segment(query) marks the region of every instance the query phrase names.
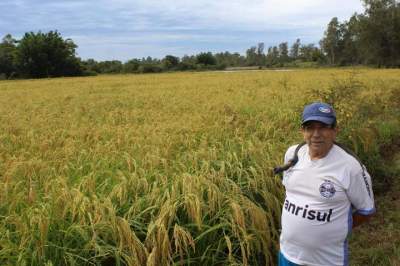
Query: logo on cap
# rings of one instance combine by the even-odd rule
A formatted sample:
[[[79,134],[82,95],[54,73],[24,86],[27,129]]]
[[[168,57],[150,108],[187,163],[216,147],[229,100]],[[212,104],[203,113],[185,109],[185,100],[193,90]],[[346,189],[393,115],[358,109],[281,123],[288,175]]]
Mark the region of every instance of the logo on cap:
[[[321,107],[318,108],[319,111],[323,113],[331,113],[331,109],[326,107],[321,106]]]

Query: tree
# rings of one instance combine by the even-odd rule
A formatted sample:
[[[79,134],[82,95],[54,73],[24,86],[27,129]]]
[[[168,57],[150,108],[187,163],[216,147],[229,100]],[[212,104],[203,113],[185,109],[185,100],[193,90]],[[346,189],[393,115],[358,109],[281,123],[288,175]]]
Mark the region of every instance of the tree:
[[[197,64],[208,65],[216,65],[216,63],[217,63],[215,58],[210,51],[206,53],[201,53],[196,56],[196,62]]]
[[[323,62],[324,60],[324,56],[322,51],[317,47],[314,44],[310,43],[312,44],[302,45],[301,46],[299,50],[299,58],[306,62]]]
[[[266,58],[266,65],[269,66],[273,66],[278,64],[279,62],[279,51],[278,47],[274,46],[268,48],[268,52]]]
[[[7,78],[11,77],[16,74],[16,67],[15,63],[16,55],[16,40],[12,38],[11,34],[7,34],[2,40],[0,44],[0,75],[4,75],[6,79]]]
[[[146,58],[142,58],[141,63],[144,64],[153,65],[160,64],[161,62],[160,60],[156,58],[152,58],[151,56],[147,56]]]
[[[277,64],[278,64],[279,60],[279,51],[278,47],[274,46],[268,48],[268,52],[266,58],[266,65],[269,66],[273,66]]]
[[[225,52],[217,53],[215,54],[215,58],[217,62],[217,65],[230,66],[232,66],[233,62],[232,61],[232,55],[227,51]]]
[[[360,52],[362,56],[367,64],[374,64],[380,66],[400,66],[400,6],[397,1],[389,0],[363,0],[366,9],[364,14],[358,16],[359,26],[359,36]]]
[[[190,64],[194,65],[195,63],[196,65],[196,56],[192,55],[191,56],[187,55],[184,55],[181,60],[181,63]]]
[[[359,23],[356,15],[353,15],[348,22],[346,22],[339,24],[339,29],[341,38],[339,41],[339,49],[340,53],[337,56],[336,62],[340,65],[352,65],[360,63],[359,51],[358,47],[360,46],[359,37]]]
[[[257,47],[255,46],[253,46],[246,50],[246,64],[249,66],[253,66],[257,65],[257,60],[258,58],[257,53]]]
[[[294,60],[298,59],[299,55],[299,51],[301,44],[300,39],[297,39],[295,43],[292,44],[290,51],[290,57]]]
[[[123,65],[121,61],[117,60],[113,60],[109,61],[103,61],[98,63],[97,66],[98,73],[112,74],[115,73],[121,73],[123,69]]]
[[[233,53],[231,58],[232,64],[230,65],[235,66],[245,66],[245,62],[246,60],[244,56],[239,54],[239,53],[235,52],[237,53]]]
[[[258,46],[253,46],[246,50],[246,65],[251,66],[258,66],[260,67],[266,64],[266,57],[264,51],[265,46],[263,42],[261,42],[256,45]]]
[[[400,66],[400,5],[398,1],[394,0],[363,0],[365,10],[363,14],[354,14],[348,22],[340,23],[335,17],[331,20],[324,34],[324,38],[320,41],[324,52],[328,56],[330,64],[338,64],[342,65],[355,64],[370,64],[378,66]]]
[[[256,61],[257,65],[261,67],[261,66],[265,65],[265,59],[264,48],[265,46],[263,42],[259,43],[258,42],[257,48]]]
[[[279,59],[280,63],[287,63],[289,61],[288,48],[288,43],[286,42],[284,42],[279,44]]]
[[[225,66],[244,66],[245,64],[246,58],[238,53],[231,53],[227,51],[226,51],[222,53],[216,53],[215,56],[218,65]]]
[[[23,76],[36,78],[79,75],[82,74],[82,70],[79,59],[75,55],[76,46],[71,39],[64,40],[57,31],[51,31],[47,33],[43,33],[39,31],[38,33],[26,33],[20,41],[18,46],[16,59],[18,69]]]
[[[192,55],[191,56],[185,55],[182,58],[180,63],[178,67],[179,70],[183,70],[183,71],[187,70],[191,70],[196,69],[196,63],[197,61],[196,56]]]
[[[324,37],[322,41],[323,48],[328,57],[331,64],[335,64],[336,62],[336,58],[339,52],[339,44],[340,38],[339,23],[337,17],[333,17],[335,18],[332,18],[328,25],[327,29],[324,33]]]
[[[139,66],[138,71],[140,73],[158,73],[162,72],[162,69],[160,65],[158,64],[152,64],[144,63]]]
[[[123,66],[123,72],[126,73],[134,73],[138,71],[140,64],[140,60],[138,59],[130,59],[132,60],[128,60]]]
[[[170,70],[177,67],[179,64],[179,58],[171,55],[166,55],[162,61],[163,67],[168,70]]]

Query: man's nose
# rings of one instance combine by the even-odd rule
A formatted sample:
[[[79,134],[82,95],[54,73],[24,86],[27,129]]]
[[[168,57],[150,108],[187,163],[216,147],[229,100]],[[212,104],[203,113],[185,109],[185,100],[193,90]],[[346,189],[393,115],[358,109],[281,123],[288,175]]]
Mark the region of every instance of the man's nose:
[[[319,128],[314,128],[312,136],[317,137],[319,137],[321,134],[321,129]]]

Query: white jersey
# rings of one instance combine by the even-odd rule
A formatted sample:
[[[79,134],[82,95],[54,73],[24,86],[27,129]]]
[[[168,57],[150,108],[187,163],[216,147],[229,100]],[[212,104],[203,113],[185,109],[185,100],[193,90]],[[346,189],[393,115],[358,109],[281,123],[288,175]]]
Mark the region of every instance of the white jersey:
[[[289,261],[301,265],[316,265],[320,266],[341,265],[348,265],[348,256],[347,237],[352,227],[352,213],[356,212],[362,215],[369,215],[375,212],[371,178],[365,169],[364,173],[359,162],[335,144],[324,158],[316,160],[310,160],[308,145],[304,145],[298,152],[299,160],[295,166],[284,172],[283,177],[283,184],[286,190],[286,197],[282,211],[282,230],[280,238],[280,248],[282,253]],[[297,145],[289,148],[285,155],[285,163],[293,157]]]

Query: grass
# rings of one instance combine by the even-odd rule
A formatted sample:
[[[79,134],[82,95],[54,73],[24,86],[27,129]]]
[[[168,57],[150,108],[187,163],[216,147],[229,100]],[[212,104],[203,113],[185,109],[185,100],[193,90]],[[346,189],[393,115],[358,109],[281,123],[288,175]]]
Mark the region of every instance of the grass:
[[[397,177],[395,178],[393,183],[387,191],[376,198],[377,209],[377,213],[369,223],[354,230],[350,243],[351,257],[351,265],[375,265],[379,266],[388,265],[395,266],[400,265],[400,227],[399,223],[400,215],[400,183]],[[392,160],[392,167],[399,171],[400,169],[400,153],[397,153]]]
[[[388,144],[399,135],[399,101],[397,92],[400,82],[398,70],[368,70],[311,69],[287,72],[262,71],[226,73],[175,73],[152,75],[125,75],[0,82],[0,265],[273,265],[278,247],[279,224],[283,191],[279,178],[272,176],[271,169],[281,162],[285,148],[301,140],[298,130],[299,113],[305,104],[315,100],[330,100],[337,108],[342,126],[341,141],[358,151],[377,175],[376,183],[391,182],[381,163],[380,147]]]

